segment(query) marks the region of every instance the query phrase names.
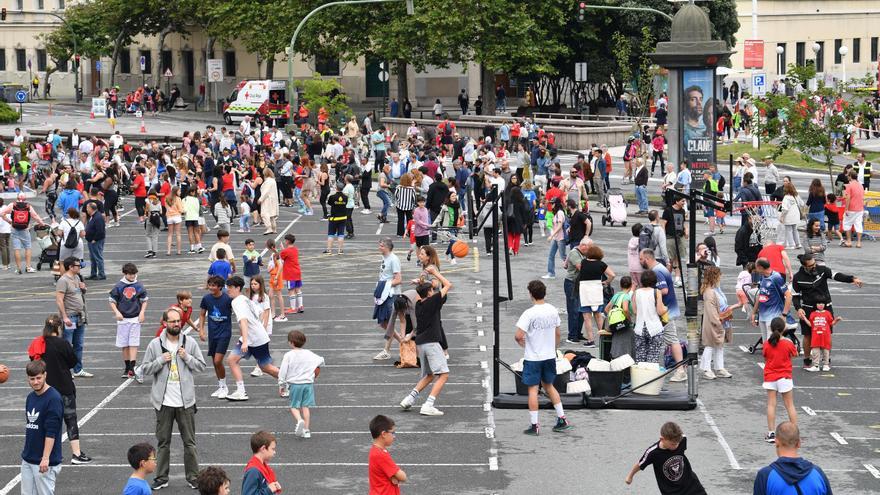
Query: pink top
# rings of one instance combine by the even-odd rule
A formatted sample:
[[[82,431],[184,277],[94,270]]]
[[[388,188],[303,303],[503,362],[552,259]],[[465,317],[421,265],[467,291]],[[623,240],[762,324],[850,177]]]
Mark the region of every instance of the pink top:
[[[627,252],[628,267],[630,272],[641,272],[645,270],[641,265],[639,259],[639,237],[633,237],[628,241]]]
[[[851,212],[861,212],[864,208],[864,189],[860,183],[856,180],[852,180],[845,186],[845,191],[849,196],[849,200],[846,206],[846,211]]]

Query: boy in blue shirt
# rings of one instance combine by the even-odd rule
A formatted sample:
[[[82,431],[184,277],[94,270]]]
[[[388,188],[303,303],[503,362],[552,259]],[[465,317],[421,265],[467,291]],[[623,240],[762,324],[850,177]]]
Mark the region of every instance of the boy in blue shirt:
[[[788,315],[792,301],[792,294],[782,275],[772,269],[769,260],[765,258],[758,258],[755,263],[757,273],[761,276],[757,300],[753,308],[750,320],[754,326],[760,326],[762,338],[769,339],[770,335],[770,322],[777,317]]]
[[[227,280],[233,273],[231,265],[227,259],[227,253],[225,249],[219,248],[216,252],[217,259],[213,261],[209,268],[208,273],[209,276],[220,276],[223,280]]]
[[[46,363],[40,359],[29,362],[26,366],[28,382],[33,391],[27,396],[25,409],[27,422],[25,428],[25,441],[21,456],[21,493],[54,493],[56,478],[61,469],[62,457],[61,446],[63,405],[60,393],[46,382]]]
[[[249,237],[245,242],[245,250],[243,254],[244,270],[244,277],[246,286],[250,287],[250,278],[260,274],[260,267],[263,266],[263,261],[259,253],[254,249],[255,245],[255,241]]]
[[[225,399],[228,392],[226,380],[226,373],[223,361],[231,339],[232,325],[232,298],[224,291],[225,281],[221,276],[211,276],[207,282],[208,294],[204,295],[200,303],[199,336],[202,341],[208,340],[208,356],[212,361],[218,381],[218,389],[210,395],[219,399]],[[205,329],[205,321],[207,321],[207,333]]]
[[[134,471],[128,480],[123,490],[122,495],[150,495],[151,489],[145,478],[156,470],[156,451],[150,443],[140,443],[130,447],[127,454],[127,458]]]
[[[148,302],[148,297],[146,289],[137,279],[138,268],[132,263],[126,263],[122,269],[123,277],[111,290],[109,294],[109,303],[117,321],[116,347],[121,349],[125,366],[122,378],[135,378],[136,358],[140,339],[141,325],[144,321]]]

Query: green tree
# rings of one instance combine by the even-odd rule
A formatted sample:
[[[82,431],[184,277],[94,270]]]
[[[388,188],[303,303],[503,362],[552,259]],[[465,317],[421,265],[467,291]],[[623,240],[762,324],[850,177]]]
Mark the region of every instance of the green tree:
[[[336,123],[341,119],[349,117],[353,112],[347,103],[347,98],[340,83],[335,79],[324,79],[316,71],[310,79],[296,80],[295,86],[301,91],[304,104],[311,114],[316,115],[321,108],[325,109],[332,118],[337,118],[330,121]]]
[[[634,40],[618,32],[614,33],[612,40],[612,47],[617,61],[618,71],[622,85],[630,85],[630,107],[637,117],[637,129],[641,129],[642,119],[646,117],[650,108],[650,101],[654,93],[654,77],[658,70],[647,55],[652,51],[655,45],[655,41],[649,27],[642,27],[641,38]],[[636,46],[637,50],[634,54],[632,47]]]

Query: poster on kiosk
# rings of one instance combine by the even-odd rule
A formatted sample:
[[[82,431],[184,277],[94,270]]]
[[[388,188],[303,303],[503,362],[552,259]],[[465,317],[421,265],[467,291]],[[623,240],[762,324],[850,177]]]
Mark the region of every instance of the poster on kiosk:
[[[714,163],[715,129],[715,118],[714,69],[682,69],[682,85],[681,138],[682,159],[687,161],[693,177],[692,189],[702,187],[702,173]]]

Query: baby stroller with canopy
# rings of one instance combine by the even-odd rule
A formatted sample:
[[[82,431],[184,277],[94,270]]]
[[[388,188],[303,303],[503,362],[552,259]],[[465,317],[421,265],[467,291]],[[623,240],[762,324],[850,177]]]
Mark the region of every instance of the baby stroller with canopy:
[[[40,247],[40,252],[36,267],[39,272],[45,263],[52,269],[56,282],[60,275],[59,259],[61,240],[60,234],[57,234],[54,229],[47,225],[39,225],[35,227],[37,243]]]
[[[606,211],[602,216],[602,222],[603,226],[609,223],[612,227],[615,223],[622,226],[627,226],[627,205],[621,189],[617,188],[609,188],[604,196],[604,204]]]
[[[801,343],[797,335],[798,323],[797,319],[793,315],[793,306],[787,315],[785,315],[786,321],[786,328],[783,335],[794,343],[800,356],[803,352]],[[743,291],[746,296],[747,303],[743,308],[746,313],[750,315],[757,299],[758,295],[759,287],[751,284],[743,284]],[[752,345],[748,347],[748,352],[753,354],[762,347],[763,341],[763,335],[759,335],[758,340]]]

